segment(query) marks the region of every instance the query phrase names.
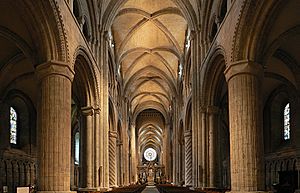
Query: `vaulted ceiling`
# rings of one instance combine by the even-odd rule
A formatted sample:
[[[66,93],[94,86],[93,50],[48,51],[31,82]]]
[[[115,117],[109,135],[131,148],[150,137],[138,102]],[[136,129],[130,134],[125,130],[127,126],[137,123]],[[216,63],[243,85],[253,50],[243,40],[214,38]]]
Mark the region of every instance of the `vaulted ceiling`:
[[[120,73],[123,80],[124,95],[130,99],[132,112],[144,106],[156,109],[160,108],[168,111],[172,98],[177,95],[177,84],[180,64],[183,60],[184,49],[187,29],[187,23],[178,7],[170,0],[128,0],[119,11],[112,26],[112,33],[115,45],[115,60],[120,69]]]

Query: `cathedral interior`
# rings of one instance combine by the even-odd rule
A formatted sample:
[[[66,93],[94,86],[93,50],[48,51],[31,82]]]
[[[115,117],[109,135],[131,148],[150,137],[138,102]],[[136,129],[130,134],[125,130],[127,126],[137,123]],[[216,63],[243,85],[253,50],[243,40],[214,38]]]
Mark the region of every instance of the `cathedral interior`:
[[[100,192],[136,184],[168,184],[197,190],[220,189],[235,193],[282,192],[282,187],[288,187],[284,193],[300,192],[300,112],[300,0],[74,0],[0,0],[0,193],[17,193],[17,187],[31,187],[41,193]]]

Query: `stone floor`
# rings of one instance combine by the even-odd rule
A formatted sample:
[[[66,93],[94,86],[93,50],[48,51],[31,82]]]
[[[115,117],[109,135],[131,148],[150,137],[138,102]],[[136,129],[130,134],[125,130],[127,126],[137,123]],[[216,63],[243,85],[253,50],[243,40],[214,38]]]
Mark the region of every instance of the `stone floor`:
[[[155,186],[148,186],[141,192],[144,193],[159,193],[159,192]]]

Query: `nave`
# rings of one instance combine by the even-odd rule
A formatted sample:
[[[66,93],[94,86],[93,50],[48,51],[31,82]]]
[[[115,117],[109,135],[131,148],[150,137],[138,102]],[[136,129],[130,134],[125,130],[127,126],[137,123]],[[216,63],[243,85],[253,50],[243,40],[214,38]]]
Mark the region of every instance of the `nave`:
[[[208,191],[215,190],[236,193],[260,193],[264,192],[289,193],[300,192],[300,31],[300,0],[71,0],[0,0],[0,193],[18,193],[18,188],[26,187],[28,191],[43,193],[81,193],[104,192],[136,185],[147,186],[171,186]]]

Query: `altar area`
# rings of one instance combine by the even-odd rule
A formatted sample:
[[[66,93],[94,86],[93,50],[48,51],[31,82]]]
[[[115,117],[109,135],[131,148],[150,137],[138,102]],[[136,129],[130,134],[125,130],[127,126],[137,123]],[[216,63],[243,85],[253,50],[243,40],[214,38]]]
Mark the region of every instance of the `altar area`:
[[[147,183],[147,185],[154,185],[157,183],[161,183],[165,182],[164,167],[164,166],[158,164],[153,162],[150,162],[141,166],[138,166],[138,179],[141,184],[143,184]]]

